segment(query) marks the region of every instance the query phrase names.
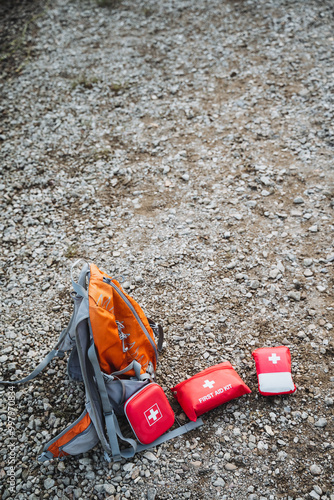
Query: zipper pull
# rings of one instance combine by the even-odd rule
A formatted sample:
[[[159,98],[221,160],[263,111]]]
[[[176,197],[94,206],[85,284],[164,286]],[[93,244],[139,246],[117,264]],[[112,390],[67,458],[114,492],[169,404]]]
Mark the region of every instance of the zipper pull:
[[[122,342],[122,349],[124,353],[128,351],[128,347],[125,346],[125,342],[124,342],[127,337],[129,337],[130,334],[126,334],[122,332],[124,326],[121,322],[117,321],[116,322],[118,329],[118,331],[120,339]]]

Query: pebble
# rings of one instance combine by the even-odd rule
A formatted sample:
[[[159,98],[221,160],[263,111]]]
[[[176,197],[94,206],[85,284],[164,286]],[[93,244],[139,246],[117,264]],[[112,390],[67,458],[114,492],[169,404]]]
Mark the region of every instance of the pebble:
[[[115,489],[114,485],[107,483],[106,482],[103,486],[104,491],[108,494],[111,495],[113,495],[116,491],[116,487]]]
[[[310,468],[310,470],[311,474],[317,476],[315,475],[320,475],[322,473],[322,469],[316,464],[312,464]]]
[[[309,493],[309,495],[312,499],[319,500],[320,500],[321,496],[320,498],[320,495],[313,490]]]
[[[145,452],[143,456],[148,460],[153,462],[154,461],[158,460],[157,459],[156,454],[155,456],[152,452],[146,451],[148,452]]]
[[[62,461],[60,461],[57,465],[57,469],[61,472],[63,472],[65,470],[66,466],[64,462]]]
[[[271,427],[272,426],[266,425],[265,426],[265,430],[268,435],[273,436],[274,436],[274,433]]]
[[[298,196],[294,198],[293,203],[296,204],[303,204],[305,203],[303,198],[300,196]]]
[[[317,427],[322,428],[326,426],[327,424],[327,419],[325,418],[320,418],[320,419],[316,421],[314,425]]]
[[[51,478],[46,478],[44,481],[44,488],[47,490],[53,488],[55,484],[55,481]]]
[[[301,293],[297,291],[291,291],[288,293],[288,297],[294,300],[295,301],[300,301],[301,299]]]
[[[226,463],[225,465],[225,469],[229,471],[233,471],[237,469],[237,466],[235,464],[231,463]]]
[[[147,493],[147,500],[155,500],[157,492],[158,491],[154,488],[148,488]]]
[[[266,197],[270,195],[271,194],[267,189],[266,191],[265,189],[261,191],[261,195],[264,197]]]
[[[310,267],[313,263],[313,259],[311,258],[305,258],[303,261],[303,265],[306,267]]]
[[[272,279],[278,278],[277,277],[280,273],[279,269],[275,268],[271,270],[269,276]]]
[[[213,482],[213,485],[216,487],[223,487],[225,486],[225,482],[223,478],[219,478]]]
[[[75,488],[73,491],[73,493],[74,497],[78,499],[82,498],[82,489],[80,488]]]

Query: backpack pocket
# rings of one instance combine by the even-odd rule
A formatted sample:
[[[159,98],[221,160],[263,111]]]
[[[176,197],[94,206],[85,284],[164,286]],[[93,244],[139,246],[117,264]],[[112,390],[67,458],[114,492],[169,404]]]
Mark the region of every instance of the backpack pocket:
[[[87,452],[99,442],[99,439],[94,426],[86,409],[84,411],[77,420],[57,436],[46,444],[43,452],[39,459],[39,461],[49,460],[58,457],[60,458],[67,455],[76,455]]]
[[[114,410],[117,415],[124,415],[124,403],[135,393],[140,390],[150,382],[148,380],[142,381],[122,379],[113,378],[104,374],[106,388],[109,398]]]

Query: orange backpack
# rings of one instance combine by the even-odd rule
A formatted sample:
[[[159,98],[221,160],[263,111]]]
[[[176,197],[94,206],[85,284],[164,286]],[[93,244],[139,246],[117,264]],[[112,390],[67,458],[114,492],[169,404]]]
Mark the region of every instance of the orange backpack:
[[[117,417],[124,414],[124,403],[135,393],[154,380],[158,354],[162,347],[163,333],[161,326],[148,319],[136,301],[125,292],[117,281],[98,269],[96,265],[84,263],[77,283],[72,277],[74,309],[69,325],[62,332],[55,347],[30,375],[19,381],[0,381],[3,384],[20,384],[35,378],[55,356],[63,357],[65,351],[71,350],[68,362],[68,374],[71,380],[84,382],[86,394],[86,408],[77,420],[45,445],[43,453],[37,458],[42,462],[57,457],[81,454],[91,449],[100,441],[104,450],[106,459],[110,461],[110,454],[115,461],[131,457],[137,452],[145,450],[197,427],[203,423],[200,419],[195,422],[191,422],[166,433],[149,445],[138,444],[134,438],[124,436],[120,428]],[[119,447],[119,440],[127,444],[125,449]],[[72,271],[77,264],[72,265]]]

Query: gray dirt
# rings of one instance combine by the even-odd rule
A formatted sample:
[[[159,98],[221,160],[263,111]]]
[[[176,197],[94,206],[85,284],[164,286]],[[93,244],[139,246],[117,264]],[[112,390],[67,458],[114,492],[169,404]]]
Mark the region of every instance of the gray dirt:
[[[45,442],[74,420],[84,407],[83,389],[67,381],[66,359],[54,361],[36,381],[12,390],[0,385],[1,409],[0,493],[3,499],[238,499],[242,500],[309,499],[334,500],[333,443],[333,284],[334,10],[332,0],[209,0],[144,0],[102,1],[57,0],[37,6],[11,25],[6,38],[25,32],[19,47],[2,58],[0,213],[2,248],[0,257],[1,309],[0,377],[17,379],[29,373],[52,347],[72,312],[70,266],[78,257],[94,262],[110,275],[125,275],[124,287],[148,313],[165,327],[166,344],[156,374],[181,422],[186,418],[168,389],[183,379],[223,360],[229,360],[253,392],[205,414],[204,427],[128,461],[108,465],[99,446],[83,456],[41,464],[35,461]],[[270,398],[259,395],[252,351],[257,347],[286,345],[291,349],[293,378],[298,390],[293,395]]]

